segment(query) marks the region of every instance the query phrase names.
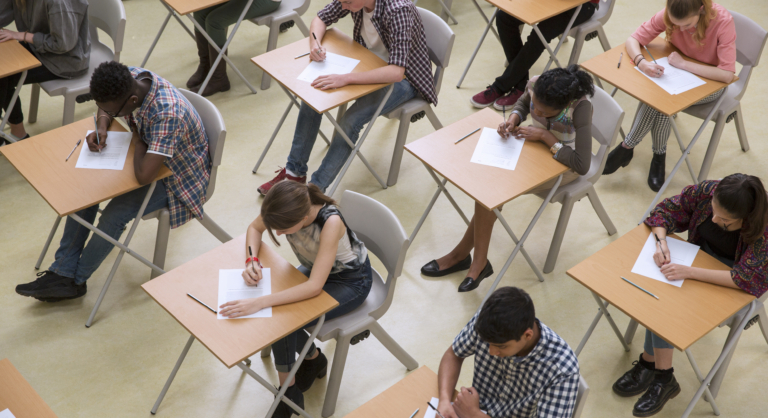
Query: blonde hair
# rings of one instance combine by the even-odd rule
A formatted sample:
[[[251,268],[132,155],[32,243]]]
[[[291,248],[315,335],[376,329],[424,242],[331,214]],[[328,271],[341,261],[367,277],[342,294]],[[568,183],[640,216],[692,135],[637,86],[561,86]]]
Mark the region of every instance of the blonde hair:
[[[677,19],[684,19],[696,14],[701,15],[696,27],[696,31],[693,35],[693,39],[700,45],[702,45],[706,31],[711,21],[715,18],[716,14],[712,4],[712,0],[667,0],[667,5],[665,10],[664,19],[666,30],[665,34],[667,42],[670,42],[672,34],[676,31],[681,29],[671,22],[670,15]]]

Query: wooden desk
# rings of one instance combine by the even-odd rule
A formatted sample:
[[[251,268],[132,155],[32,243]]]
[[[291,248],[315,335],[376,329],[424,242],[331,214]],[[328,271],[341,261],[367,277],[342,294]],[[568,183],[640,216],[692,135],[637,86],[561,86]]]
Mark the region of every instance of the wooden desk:
[[[243,363],[251,356],[291,333],[338,306],[338,302],[325,292],[311,299],[286,305],[272,307],[272,318],[259,318],[228,320],[219,320],[215,314],[189,297],[188,292],[217,310],[219,269],[243,268],[243,249],[245,245],[245,235],[241,235],[141,286],[151,297],[183,326],[191,335],[152,411],[155,413],[193,341],[197,339],[228,368],[238,365],[264,385],[265,381]],[[309,279],[280,256],[267,244],[262,243],[258,256],[265,267],[271,268],[273,294],[305,282]],[[321,326],[316,326],[305,350],[310,345]],[[294,366],[294,373],[300,365],[304,356],[300,356]],[[266,384],[267,389],[277,393],[270,385]]]
[[[430,401],[432,397],[439,397],[437,374],[427,367],[422,366],[394,385],[350,413],[344,418],[388,418],[397,417],[408,418],[416,409],[420,409],[414,418],[422,418],[428,408],[426,402]]]
[[[0,363],[0,411],[7,409],[17,418],[56,418],[55,414],[45,402],[34,390],[8,359],[3,359]]]
[[[171,7],[177,13],[182,16],[208,8],[228,2],[230,0],[160,0],[164,3]]]
[[[515,170],[507,170],[474,163],[470,161],[481,134],[482,129],[456,144],[457,140],[476,129],[486,127],[496,130],[503,118],[491,109],[486,108],[405,146],[405,149],[421,161],[438,186],[430,202],[410,237],[412,242],[440,194],[444,194],[468,225],[469,221],[445,187],[448,180],[487,209],[494,212],[516,245],[504,266],[500,271],[486,298],[493,292],[516,255],[521,251],[540,281],[544,281],[542,274],[522,246],[539,217],[557,190],[568,167],[555,160],[546,145],[540,142],[526,141]],[[550,191],[519,241],[502,215],[500,209],[503,204],[555,178],[556,182]],[[442,181],[436,176],[435,171],[444,177]]]
[[[22,73],[10,102],[0,124],[0,138],[4,138],[13,143],[19,140],[12,135],[4,133],[3,130],[7,122],[12,109],[15,104],[29,69],[35,68],[42,65],[36,57],[27,50],[17,41],[0,42],[0,57],[3,57],[0,61],[0,78],[4,78],[18,73]]]

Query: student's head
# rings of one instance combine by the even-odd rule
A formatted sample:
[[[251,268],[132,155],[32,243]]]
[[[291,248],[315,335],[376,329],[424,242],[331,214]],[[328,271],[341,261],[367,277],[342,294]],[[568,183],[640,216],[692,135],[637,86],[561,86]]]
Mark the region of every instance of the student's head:
[[[492,356],[505,357],[514,356],[524,349],[534,336],[535,308],[530,296],[524,290],[514,287],[503,287],[498,289],[490,296],[481,309],[475,324],[475,329],[481,339],[489,344],[489,351]]]
[[[292,234],[300,230],[308,219],[312,205],[337,204],[334,200],[323,194],[315,184],[302,184],[297,182],[285,180],[278,183],[271,188],[264,198],[261,209],[262,220],[272,240],[276,245],[280,245],[275,235]]]
[[[136,81],[131,74],[129,69],[124,65],[114,61],[101,63],[93,73],[90,83],[90,92],[98,107],[112,117],[127,116],[140,105],[136,90]]]
[[[374,3],[370,0],[339,0],[343,10],[348,10],[351,12],[357,12],[361,10],[368,3]]]
[[[713,222],[728,232],[741,229],[742,239],[748,244],[754,243],[758,238],[762,237],[768,224],[768,197],[761,181],[758,177],[744,174],[736,173],[723,178],[717,186],[715,190],[712,202],[713,216]]]
[[[694,40],[700,43],[705,36],[706,30],[710,22],[715,16],[715,12],[712,6],[712,0],[667,0],[664,18],[666,29],[666,39],[670,40],[673,32],[677,30],[688,32],[693,35]]]
[[[534,85],[532,93],[532,99],[534,103],[534,108],[533,112],[540,117],[555,117],[573,101],[581,98],[586,95],[590,96],[594,95],[594,87],[592,79],[589,74],[579,69],[578,65],[571,65],[566,68],[557,68],[549,70],[539,76]]]

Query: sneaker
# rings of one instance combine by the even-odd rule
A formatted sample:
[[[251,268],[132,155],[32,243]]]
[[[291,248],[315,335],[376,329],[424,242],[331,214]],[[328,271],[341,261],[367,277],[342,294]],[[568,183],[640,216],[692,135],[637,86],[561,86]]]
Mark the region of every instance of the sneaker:
[[[327,372],[328,361],[325,355],[317,348],[319,354],[316,358],[309,360],[310,359],[305,359],[300,366],[295,376],[296,386],[303,392],[309,390],[316,379],[320,379],[326,376]]]
[[[278,173],[276,177],[269,181],[261,185],[257,190],[264,197],[270,189],[276,184],[281,181],[285,180],[289,180],[298,182],[306,185],[306,176],[297,177],[287,174],[286,168],[281,168],[275,172]]]
[[[83,296],[87,290],[85,283],[78,285],[74,282],[74,279],[61,276],[62,280],[49,281],[39,285],[36,289],[32,290],[17,289],[17,293],[22,295],[50,301],[49,299],[72,299]]]
[[[304,409],[304,400],[303,393],[299,390],[297,385],[294,384],[293,386],[289,386],[285,392],[285,396],[292,401],[298,406],[302,409]],[[298,415],[298,413],[290,407],[284,402],[281,401],[278,405],[273,414],[273,418],[291,418],[291,416],[295,414]]]
[[[61,281],[72,280],[62,276],[54,272],[46,270],[42,272],[37,273],[37,279],[32,282],[23,284],[17,285],[15,289],[18,294],[25,296],[33,296],[27,293],[33,292],[46,287],[53,283]]]
[[[79,298],[83,296],[87,293],[87,284],[83,283],[82,285],[77,285],[77,291],[74,296],[64,297],[36,297],[34,298],[42,302],[54,303],[66,300],[75,299]]]
[[[499,98],[504,95],[495,90],[492,86],[488,86],[484,91],[477,94],[472,97],[470,101],[473,106],[477,108],[483,108],[487,107],[491,105]]]
[[[514,89],[507,95],[499,98],[493,103],[493,107],[498,110],[502,110],[511,111],[512,109],[524,92],[516,89]]]

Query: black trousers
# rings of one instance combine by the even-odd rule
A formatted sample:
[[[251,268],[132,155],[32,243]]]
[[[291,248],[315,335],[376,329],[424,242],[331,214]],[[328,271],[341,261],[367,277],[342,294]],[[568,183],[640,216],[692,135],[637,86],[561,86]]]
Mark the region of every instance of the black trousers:
[[[523,91],[529,78],[529,71],[546,48],[534,30],[531,32],[523,45],[520,29],[521,21],[499,10],[496,17],[496,24],[506,58],[509,63],[503,74],[496,79],[493,86],[496,90],[504,94],[508,93],[514,89]],[[539,29],[546,40],[548,42],[564,32],[575,10],[575,8],[538,23]],[[593,15],[596,9],[595,4],[591,3],[585,3],[575,21],[573,26],[583,23]]]
[[[18,82],[22,73],[18,73],[4,78],[0,78],[0,106],[2,106],[2,111],[6,111],[14,93]],[[52,73],[43,65],[29,70],[23,85],[33,84],[62,78]],[[19,97],[9,115],[8,122],[12,124],[18,124],[23,122],[23,114],[21,108],[21,100]],[[24,43],[23,45],[29,50],[29,47]]]

